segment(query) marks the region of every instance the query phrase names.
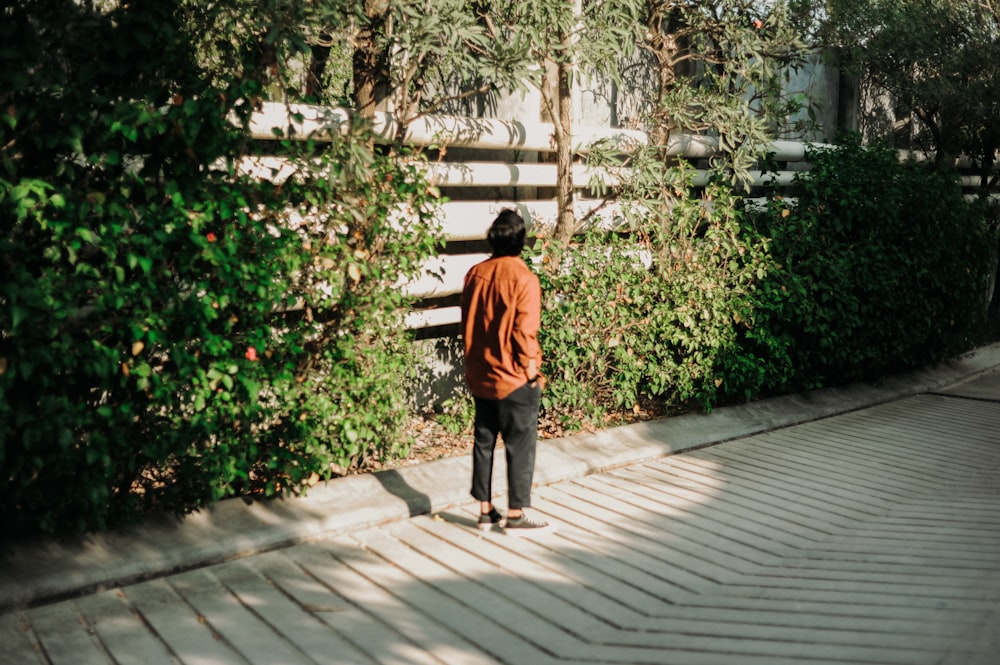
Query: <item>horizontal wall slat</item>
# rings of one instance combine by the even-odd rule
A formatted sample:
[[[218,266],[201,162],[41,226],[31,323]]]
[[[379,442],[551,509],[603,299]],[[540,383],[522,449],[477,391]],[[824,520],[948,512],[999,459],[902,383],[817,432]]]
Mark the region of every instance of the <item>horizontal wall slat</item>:
[[[511,149],[547,152],[555,151],[554,127],[551,123],[511,121],[495,119],[440,115],[425,115],[415,119],[406,126],[403,138],[404,143],[423,146],[444,145],[452,147],[487,149]],[[251,116],[250,127],[251,136],[256,139],[272,139],[293,135],[300,138],[329,139],[350,129],[352,113],[347,109],[301,104],[288,104],[266,102]],[[648,142],[648,136],[642,131],[600,127],[579,126],[574,128],[573,137],[574,152],[583,153],[591,145],[602,142],[627,153]],[[389,114],[377,111],[373,120],[373,129],[377,136],[387,141],[392,140],[401,129],[399,122]]]
[[[502,163],[504,162],[435,162],[426,165],[428,177],[435,185],[455,187],[554,187],[557,179],[557,164]],[[573,170],[573,182],[575,187],[582,188],[588,186],[592,177],[601,178],[606,186],[612,187],[620,185],[618,177],[604,169],[591,168],[584,165],[574,165]]]
[[[460,294],[463,287],[465,274],[476,264],[489,258],[489,254],[468,254],[466,255],[442,255],[430,260],[425,266],[425,276],[402,287],[405,293],[421,298],[433,298]],[[460,307],[443,307],[414,310],[407,315],[406,324],[409,329],[417,329],[448,325],[460,322]],[[653,265],[653,254],[648,250],[636,250],[630,254],[637,263],[643,265],[648,271]]]
[[[520,214],[534,235],[543,235],[550,232],[555,227],[558,210],[555,200],[536,200],[532,201],[453,201],[442,204],[437,219],[446,238],[451,241],[485,240],[489,226],[500,211],[506,208],[514,209]],[[589,219],[587,226],[592,227],[612,228],[621,215],[621,205],[617,202],[592,199],[575,201],[575,216],[577,220]]]
[[[408,330],[416,330],[457,324],[461,322],[461,308],[457,306],[418,310],[410,312],[406,315],[405,324]]]
[[[416,163],[416,167],[425,169],[429,180],[437,186],[470,188],[485,187],[556,187],[557,169],[556,164],[542,164],[471,161],[467,162],[450,162]],[[274,156],[255,156],[241,158],[237,168],[240,174],[281,182],[295,174],[297,168],[293,162],[287,158]],[[630,170],[624,168],[616,171],[576,164],[573,168],[574,187],[582,189],[588,187],[592,178],[597,178],[605,187],[612,188],[620,186],[622,177],[629,178]],[[752,169],[749,173],[751,186],[775,185],[782,186],[789,185],[800,171],[788,171],[766,172]],[[702,187],[708,182],[712,172],[703,169],[693,170],[693,186]],[[978,177],[962,179],[965,186],[978,186]]]
[[[554,127],[551,123],[518,121],[442,115],[423,115],[407,124],[403,142],[421,146],[444,145],[455,147],[502,150],[509,149],[544,152],[554,152],[556,148]],[[254,139],[273,139],[293,133],[300,138],[328,139],[334,134],[346,132],[350,126],[352,114],[348,109],[313,105],[266,102],[251,116],[250,131]],[[601,141],[627,154],[650,141],[643,131],[607,127],[575,126],[573,130],[573,151],[583,155],[589,147]],[[669,137],[666,154],[696,159],[711,157],[719,152],[718,139],[710,136],[681,134]],[[766,149],[777,161],[802,161],[809,146],[823,147],[823,144],[779,140],[768,144]],[[384,140],[391,140],[400,129],[400,123],[389,114],[377,112],[373,120],[373,131]]]
[[[460,293],[463,287],[464,277],[473,266],[489,258],[490,254],[479,253],[471,254],[441,255],[430,259],[424,264],[422,276],[401,286],[402,291],[408,296],[420,299],[443,297]]]

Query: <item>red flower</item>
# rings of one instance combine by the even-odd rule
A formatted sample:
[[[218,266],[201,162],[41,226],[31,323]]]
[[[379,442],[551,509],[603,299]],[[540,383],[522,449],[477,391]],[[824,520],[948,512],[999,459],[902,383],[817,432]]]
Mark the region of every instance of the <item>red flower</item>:
[[[217,237],[214,233],[210,232],[206,234],[206,238],[208,242],[212,243],[216,242],[217,238]]]
[[[757,19],[753,21],[753,23],[754,27],[758,30],[762,29],[764,25],[764,23],[761,19]]]
[[[257,351],[254,346],[249,346],[244,356],[249,360],[253,362],[258,360],[259,358]]]

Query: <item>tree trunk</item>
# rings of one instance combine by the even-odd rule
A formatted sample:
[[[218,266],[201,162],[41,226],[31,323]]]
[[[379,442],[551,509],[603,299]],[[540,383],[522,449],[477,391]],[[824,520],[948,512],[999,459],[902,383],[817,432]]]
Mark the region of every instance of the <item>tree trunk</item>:
[[[571,80],[572,67],[570,63],[560,62],[557,67],[557,107],[558,117],[556,137],[557,179],[557,205],[558,213],[554,239],[560,244],[569,243],[576,229],[574,188],[573,183],[572,91]]]
[[[355,37],[355,48],[352,60],[353,90],[354,106],[362,118],[372,119],[379,104],[387,95],[387,57],[380,49],[376,37],[380,31],[384,29],[388,13],[388,4],[383,0],[365,0],[364,6],[365,22],[358,30]]]
[[[376,88],[378,55],[374,51],[374,45],[370,26],[365,26],[358,32],[356,45],[352,60],[353,92],[355,110],[363,117],[370,119],[374,117],[375,110],[377,103],[375,92]]]

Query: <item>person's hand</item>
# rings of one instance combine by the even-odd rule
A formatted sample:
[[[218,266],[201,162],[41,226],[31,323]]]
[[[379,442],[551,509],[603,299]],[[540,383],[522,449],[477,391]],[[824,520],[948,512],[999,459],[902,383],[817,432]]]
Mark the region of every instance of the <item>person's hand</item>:
[[[545,385],[545,378],[537,369],[536,361],[533,359],[528,362],[527,371],[529,379],[528,383],[533,387],[537,385],[540,389],[544,389]]]

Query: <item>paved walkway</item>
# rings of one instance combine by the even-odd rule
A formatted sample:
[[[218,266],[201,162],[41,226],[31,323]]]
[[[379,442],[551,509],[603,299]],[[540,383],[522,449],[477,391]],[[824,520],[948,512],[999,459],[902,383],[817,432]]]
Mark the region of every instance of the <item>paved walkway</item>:
[[[739,665],[801,663],[997,664],[1000,653],[1000,345],[942,366],[873,386],[826,391],[549,442],[540,449],[536,511],[560,526],[556,533],[530,540],[474,530],[474,505],[467,500],[468,458],[421,465],[375,478],[337,480],[302,500],[249,506],[233,501],[179,524],[161,523],[72,544],[19,543],[0,558],[0,663],[511,663],[646,663]]]

